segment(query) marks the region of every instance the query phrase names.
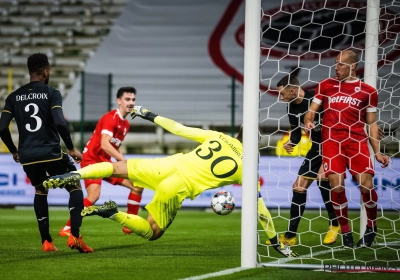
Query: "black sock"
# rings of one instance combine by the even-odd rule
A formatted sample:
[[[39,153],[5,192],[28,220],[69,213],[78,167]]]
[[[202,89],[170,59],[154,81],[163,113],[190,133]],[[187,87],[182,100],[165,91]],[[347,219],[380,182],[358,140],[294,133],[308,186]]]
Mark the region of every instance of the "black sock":
[[[278,240],[277,235],[276,236],[268,240],[270,241],[272,245],[277,245],[278,244]]]
[[[71,225],[71,234],[76,237],[79,237],[79,233],[82,222],[82,218],[81,213],[84,207],[83,200],[83,194],[82,190],[78,189],[77,189],[70,192],[70,197],[68,206],[69,206]]]
[[[300,221],[305,209],[307,194],[306,192],[302,193],[297,192],[293,190],[293,195],[290,212],[290,219],[288,231],[284,234],[286,238],[291,238],[296,236],[297,229]]]
[[[334,209],[332,204],[330,195],[331,187],[328,181],[324,180],[320,180],[322,181],[317,181],[321,194],[322,197],[325,204],[325,207],[327,211],[330,225],[335,226],[339,226]]]
[[[52,242],[52,239],[49,232],[49,214],[48,207],[47,194],[35,194],[34,201],[34,209],[38,223],[38,226],[40,233],[42,241],[42,245],[47,239],[48,242]]]

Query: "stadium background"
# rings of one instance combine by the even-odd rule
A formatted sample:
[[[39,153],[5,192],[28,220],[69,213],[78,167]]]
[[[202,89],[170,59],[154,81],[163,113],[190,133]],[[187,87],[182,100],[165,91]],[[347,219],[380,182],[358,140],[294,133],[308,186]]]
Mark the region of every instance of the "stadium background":
[[[0,83],[0,93],[2,101],[10,91],[28,82],[26,58],[29,54],[38,51],[47,53],[51,59],[52,69],[51,83],[64,94],[64,112],[73,132],[75,145],[82,146],[88,140],[98,119],[110,108],[115,108],[115,91],[122,86],[133,85],[138,91],[137,102],[159,114],[189,125],[219,130],[232,134],[242,123],[243,77],[243,62],[242,29],[244,22],[244,0],[215,1],[211,0],[196,1],[172,0],[167,2],[160,0],[144,1],[111,0],[107,1],[89,0],[82,1],[66,0],[55,1],[41,0],[14,1],[0,0],[1,17],[0,36],[1,74]],[[163,155],[192,149],[196,144],[171,135],[144,120],[133,120],[131,124],[131,131],[123,145],[124,151],[132,156],[155,154]],[[274,206],[288,207],[289,203],[290,188],[302,159],[298,158],[289,161],[275,157],[262,157],[260,161],[260,172],[262,177],[268,177],[263,186],[265,198]],[[5,154],[0,157],[0,163],[3,167],[0,176],[0,204],[31,204],[33,188],[29,187],[19,165],[13,165],[11,155]],[[273,156],[282,152],[278,144],[288,131],[286,104],[278,102],[276,92],[272,90],[263,96],[260,106],[275,103],[268,116],[275,121],[261,128],[271,143],[271,148],[260,150],[263,155]],[[398,191],[399,179],[399,169],[376,177],[379,182],[387,182],[381,187]],[[99,201],[111,198],[126,197],[126,190],[106,186]],[[275,197],[267,191],[269,186],[276,186],[279,177],[285,180],[278,186],[284,190],[283,196]],[[267,64],[272,89],[281,75],[274,75],[277,71],[276,64]],[[55,191],[50,198],[50,204],[66,204],[65,194]],[[186,205],[208,207],[210,194],[206,192],[203,197]],[[318,208],[320,204],[318,190],[311,188],[310,197],[315,202],[307,205]],[[315,71],[312,80],[319,81],[326,77],[324,72]],[[240,206],[241,191],[237,186],[231,186],[234,193]],[[267,0],[263,9],[275,9],[278,4]],[[319,63],[312,57],[303,62],[309,65]],[[332,66],[334,59],[330,57],[322,62]],[[289,61],[286,66],[288,71],[296,66]],[[14,140],[17,141],[16,128],[12,126]],[[349,47],[345,41],[337,49]],[[277,168],[278,175],[270,170],[270,166]],[[300,1],[286,1],[294,6]],[[352,207],[358,208],[356,198]],[[266,138],[262,138],[261,145],[265,145]],[[385,145],[390,152],[392,145]],[[397,143],[391,143],[398,151]],[[273,56],[271,61],[281,59]],[[276,119],[280,126],[277,132]],[[267,171],[263,174],[263,163]],[[148,202],[146,197],[142,203]]]

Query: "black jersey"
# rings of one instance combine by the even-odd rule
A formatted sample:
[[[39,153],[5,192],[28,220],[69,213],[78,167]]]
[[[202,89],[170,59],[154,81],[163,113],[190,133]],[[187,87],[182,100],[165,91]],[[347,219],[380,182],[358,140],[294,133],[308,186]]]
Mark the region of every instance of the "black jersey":
[[[48,161],[57,160],[62,157],[60,142],[60,137],[57,130],[51,111],[53,109],[62,107],[62,97],[60,91],[38,81],[37,81],[26,84],[9,95],[6,100],[3,112],[11,113],[15,120],[18,128],[19,136],[19,142],[18,146],[20,161],[22,165],[27,164]]]
[[[304,91],[304,98],[300,104],[296,104],[293,102],[288,103],[287,110],[291,129],[290,140],[293,144],[298,144],[301,138],[302,134],[302,126],[304,126],[304,117],[308,110],[314,96],[313,92],[308,91]],[[311,140],[316,143],[321,143],[321,130],[320,119],[323,116],[317,113],[315,117],[314,123],[316,126],[311,132]]]

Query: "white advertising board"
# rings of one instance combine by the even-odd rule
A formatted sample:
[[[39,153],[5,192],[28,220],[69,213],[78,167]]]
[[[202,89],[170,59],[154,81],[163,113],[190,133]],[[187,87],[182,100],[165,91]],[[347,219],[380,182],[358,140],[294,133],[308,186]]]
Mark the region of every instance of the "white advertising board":
[[[292,195],[292,185],[296,179],[298,170],[303,160],[302,158],[280,157],[268,157],[262,156],[260,159],[259,171],[261,183],[261,194],[266,203],[269,208],[289,208]],[[21,165],[14,162],[11,156],[7,154],[0,154],[0,205],[33,205],[34,194],[35,192],[25,174]],[[400,159],[391,159],[390,167],[383,169],[376,163],[374,182],[378,195],[379,208],[400,210]],[[238,185],[230,185],[217,189],[213,189],[206,191],[198,196],[195,200],[184,200],[183,207],[209,207],[210,203],[211,197],[217,190],[224,190],[232,192],[235,198],[237,206],[241,206],[242,187]],[[129,190],[123,187],[110,185],[106,182],[103,182],[101,194],[98,204],[101,204],[105,201],[111,199],[117,202],[121,206],[126,206]],[[349,202],[349,208],[356,209],[360,207],[360,197],[358,188],[352,180],[349,173],[345,182],[347,195]],[[308,193],[307,208],[319,208],[324,206],[321,198],[320,191],[315,183],[309,187]],[[48,201],[50,205],[67,205],[69,196],[66,190],[58,189],[49,191]],[[152,198],[153,192],[145,189],[142,200],[141,206],[145,206]],[[150,158],[157,157],[153,155],[129,155],[127,158],[133,157]]]

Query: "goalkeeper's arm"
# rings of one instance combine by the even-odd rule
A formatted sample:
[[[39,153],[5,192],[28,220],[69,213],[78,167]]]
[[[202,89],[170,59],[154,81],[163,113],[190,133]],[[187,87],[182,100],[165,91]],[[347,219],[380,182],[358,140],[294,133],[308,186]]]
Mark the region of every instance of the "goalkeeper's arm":
[[[189,127],[183,125],[175,121],[155,114],[146,109],[141,106],[134,106],[131,112],[131,116],[133,120],[137,116],[147,120],[152,121],[171,133],[197,142],[202,143],[207,136],[210,131],[197,128]]]

